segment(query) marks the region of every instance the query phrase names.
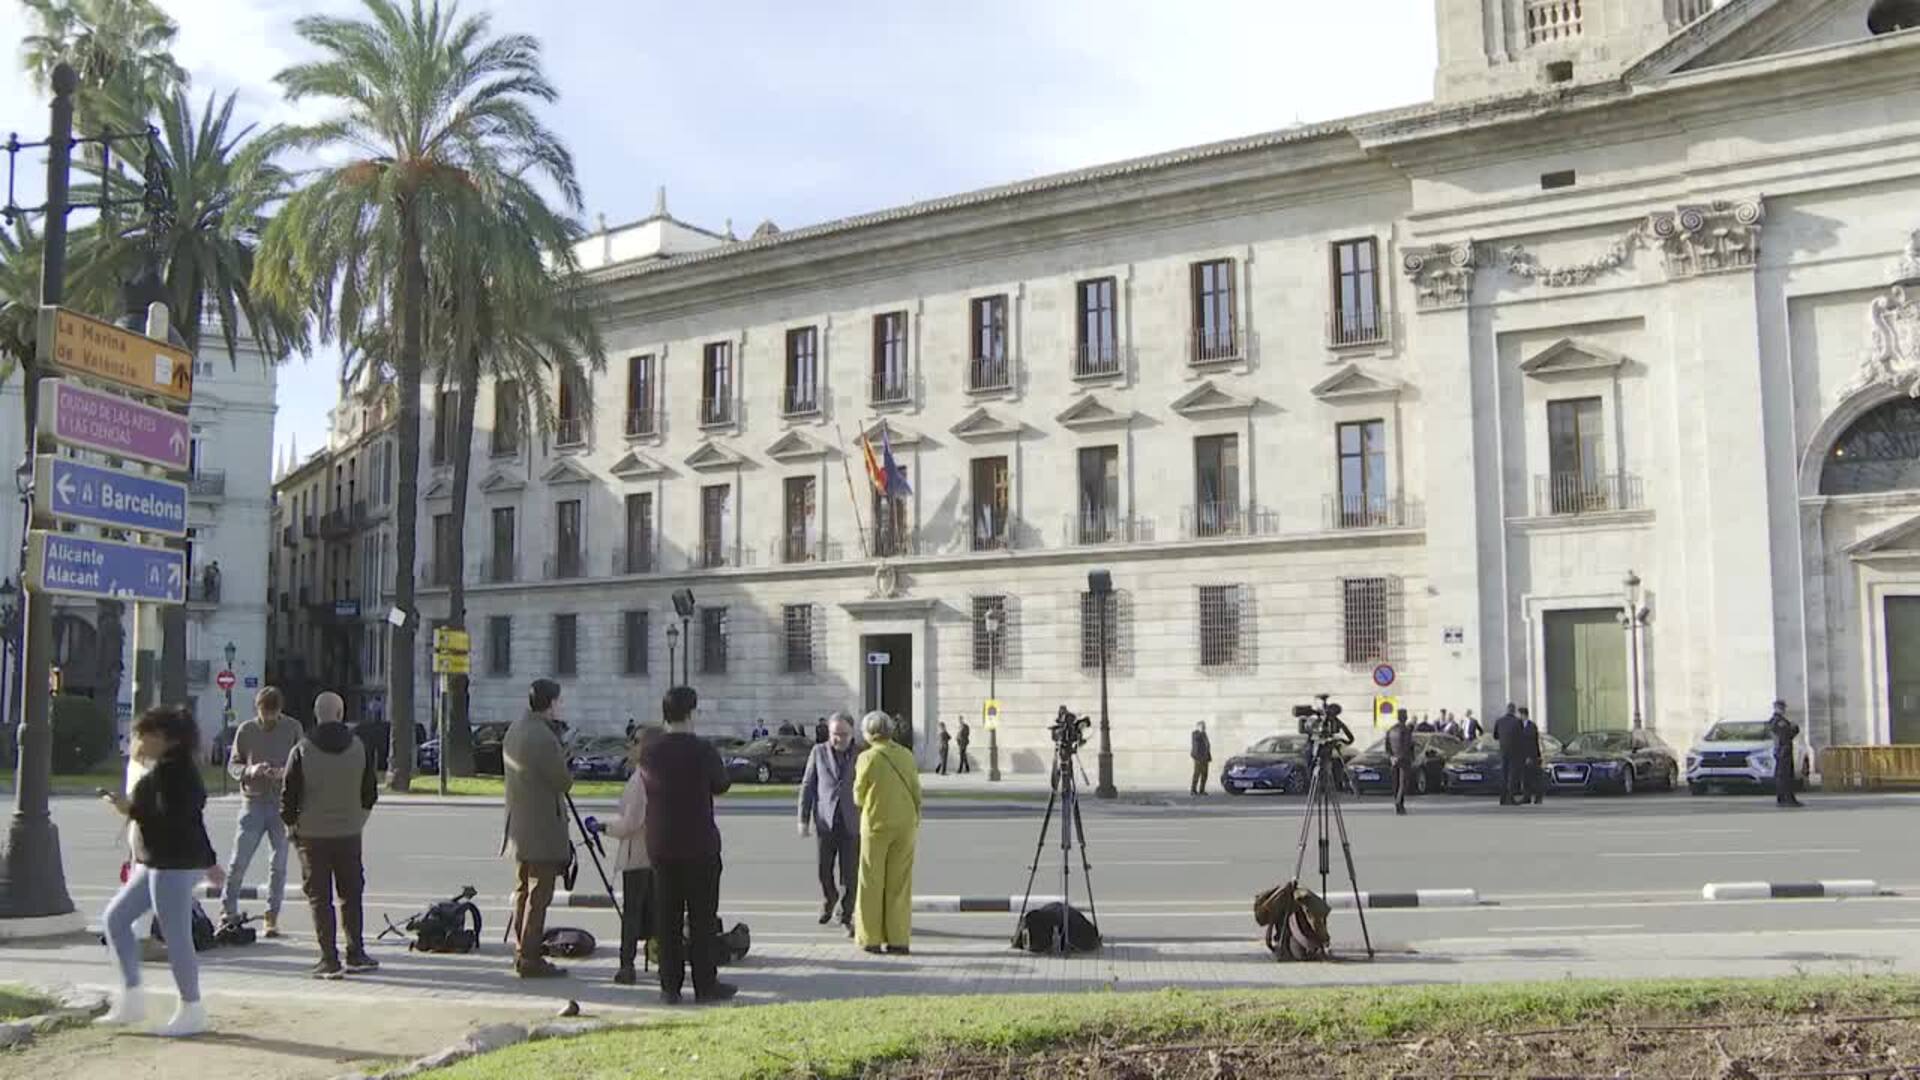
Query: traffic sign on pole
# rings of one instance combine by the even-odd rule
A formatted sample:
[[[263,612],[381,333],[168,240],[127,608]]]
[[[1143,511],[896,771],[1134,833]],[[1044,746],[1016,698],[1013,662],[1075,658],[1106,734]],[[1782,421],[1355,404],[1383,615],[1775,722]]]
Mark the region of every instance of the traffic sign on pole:
[[[463,653],[434,652],[432,663],[432,671],[436,674],[471,674],[471,660],[469,654]]]
[[[192,355],[183,349],[107,322],[54,306],[41,307],[38,328],[40,358],[74,374],[106,381],[142,394],[162,397],[185,405],[192,400]]]
[[[187,469],[191,462],[191,429],[185,416],[58,380],[45,379],[39,384],[41,432],[67,445],[93,450],[178,471]]]
[[[1396,671],[1391,665],[1382,663],[1373,668],[1372,679],[1375,685],[1383,689],[1389,687],[1395,682],[1397,675]]]
[[[28,574],[30,584],[46,592],[65,595],[169,604],[185,603],[187,577],[184,552],[175,549],[153,548],[34,529],[29,535]]]
[[[471,636],[469,632],[448,627],[443,627],[435,629],[433,644],[436,651],[467,653],[471,647]]]
[[[217,688],[223,691],[231,691],[237,684],[237,679],[233,671],[223,670],[216,675],[215,681]]]
[[[134,475],[69,459],[40,456],[36,463],[35,501],[37,510],[64,520],[82,521],[114,528],[184,537],[187,532],[188,488],[181,484]]]

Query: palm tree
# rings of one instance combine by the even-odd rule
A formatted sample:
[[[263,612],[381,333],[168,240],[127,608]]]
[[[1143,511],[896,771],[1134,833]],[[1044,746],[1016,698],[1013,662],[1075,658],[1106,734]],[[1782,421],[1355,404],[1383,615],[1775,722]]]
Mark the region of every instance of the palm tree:
[[[528,35],[491,36],[487,16],[460,17],[456,6],[418,0],[364,0],[366,20],[308,15],[295,28],[323,57],[285,70],[278,78],[289,100],[326,99],[337,107],[331,119],[289,132],[291,145],[348,154],[350,161],[314,171],[306,186],[289,199],[270,227],[255,280],[262,293],[312,310],[320,332],[356,348],[373,339],[390,311],[397,331],[387,355],[399,388],[395,604],[415,616],[420,418],[430,300],[437,290],[427,256],[489,245],[496,231],[514,227],[503,205],[535,191],[523,178],[530,174],[555,186],[571,210],[581,205],[570,154],[532,112],[532,103],[554,101],[558,93],[540,70],[540,44]],[[409,788],[413,758],[415,618],[409,618],[391,634],[387,711],[392,730],[391,787]]]
[[[49,86],[53,67],[63,60],[73,65],[81,80],[75,103],[77,133],[92,135],[108,130],[133,131],[143,128],[150,113],[188,78],[170,52],[178,27],[152,0],[21,0],[36,22],[39,31],[22,37],[22,61],[39,87]]]

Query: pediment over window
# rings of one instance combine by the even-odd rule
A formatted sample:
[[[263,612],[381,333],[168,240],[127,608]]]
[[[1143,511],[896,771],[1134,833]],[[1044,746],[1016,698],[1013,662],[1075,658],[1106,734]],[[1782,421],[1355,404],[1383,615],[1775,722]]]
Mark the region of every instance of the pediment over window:
[[[524,478],[496,469],[480,483],[479,489],[482,493],[493,494],[516,492],[525,488]]]
[[[439,478],[434,480],[425,491],[421,493],[420,498],[425,501],[433,501],[450,499],[452,492],[451,482],[445,478]]]
[[[855,439],[855,446],[862,437],[871,441],[877,451],[881,445],[883,431],[892,447],[903,448],[916,446],[923,441],[921,435],[896,423],[883,419],[874,423],[862,431]]]
[[[1901,558],[1920,558],[1920,514],[1916,514],[1850,545],[1845,550],[1849,557],[1858,560]]]
[[[989,409],[983,407],[976,409],[950,428],[950,432],[957,437],[968,440],[982,440],[1017,436],[1021,428],[1017,422],[1009,422]]]
[[[1181,415],[1191,417],[1249,412],[1257,402],[1256,398],[1237,395],[1217,387],[1212,381],[1208,379],[1170,404],[1171,411]]]
[[[767,448],[766,453],[770,458],[782,461],[814,460],[828,456],[831,452],[828,447],[799,431],[789,431]]]
[[[1586,374],[1617,371],[1625,362],[1625,357],[1618,352],[1590,343],[1571,338],[1563,338],[1520,364],[1520,370],[1527,375],[1543,379],[1565,374]]]
[[[705,471],[737,467],[747,462],[744,457],[728,448],[710,441],[705,442],[685,458],[684,463],[690,468]]]
[[[1324,401],[1351,401],[1383,399],[1397,397],[1404,386],[1400,382],[1371,375],[1356,364],[1347,364],[1311,389],[1314,396]]]
[[[562,458],[542,474],[541,480],[550,486],[592,482],[593,476],[573,458]]]
[[[668,475],[671,470],[646,455],[630,451],[618,460],[611,469],[612,474],[626,480],[646,480]]]
[[[1055,421],[1065,427],[1076,430],[1084,430],[1126,426],[1138,415],[1133,410],[1117,410],[1100,401],[1096,395],[1089,394],[1070,407],[1055,416]]]

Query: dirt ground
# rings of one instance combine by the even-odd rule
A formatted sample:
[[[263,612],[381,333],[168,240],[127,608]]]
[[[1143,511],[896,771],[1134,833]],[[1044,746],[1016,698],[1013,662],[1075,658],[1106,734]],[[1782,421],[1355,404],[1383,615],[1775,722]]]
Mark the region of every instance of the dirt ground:
[[[320,1002],[313,999],[272,999],[253,1003],[211,995],[208,999],[214,1031],[189,1040],[160,1039],[140,1033],[94,1027],[70,1028],[39,1038],[25,1048],[0,1052],[0,1077],[46,1080],[324,1080],[377,1063],[396,1063],[429,1054],[459,1040],[477,1025],[499,1022],[535,1022],[551,1018],[551,1011],[504,1009],[451,1004],[424,999],[386,1004]],[[163,1020],[173,1003],[165,994],[156,994],[153,1005]]]
[[[1084,1044],[1027,1055],[961,1054],[870,1070],[868,1080],[1249,1080],[1288,1077],[1443,1080],[1466,1077],[1619,1080],[1623,1078],[1704,1078],[1708,1080],[1920,1080],[1920,1013],[1894,1016],[1788,1019],[1770,1015],[1719,1017],[1710,1022],[1649,1022],[1643,1025],[1503,1032],[1329,1045],[1304,1041],[1249,1044],[1199,1041],[1170,1044]]]

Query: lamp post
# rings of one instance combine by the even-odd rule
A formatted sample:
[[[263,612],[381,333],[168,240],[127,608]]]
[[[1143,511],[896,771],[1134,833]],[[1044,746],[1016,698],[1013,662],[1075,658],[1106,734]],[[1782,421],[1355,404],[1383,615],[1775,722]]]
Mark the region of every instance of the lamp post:
[[[681,630],[677,627],[669,625],[665,631],[669,650],[669,668],[668,673],[670,681],[676,676],[676,666],[677,646],[681,636]]]
[[[1635,572],[1629,570],[1624,580],[1625,600],[1619,619],[1622,626],[1627,630],[1629,646],[1632,713],[1631,728],[1637,731],[1643,727],[1641,688],[1641,635],[1651,611],[1642,601],[1642,582]]]
[[[5,732],[6,738],[0,740],[0,747],[6,759],[11,760],[14,753],[14,737],[17,733],[17,719],[13,705],[18,696],[13,691],[15,665],[18,661],[18,619],[19,615],[18,590],[12,577],[0,581],[0,730]]]
[[[1100,742],[1097,760],[1098,779],[1095,793],[1097,798],[1112,799],[1118,797],[1114,782],[1108,704],[1108,636],[1107,613],[1113,594],[1110,571],[1102,569],[1089,572],[1088,577],[1089,592],[1092,597],[1097,616],[1097,642],[1100,683]]]
[[[997,700],[997,669],[1004,618],[999,608],[990,606],[983,619],[989,642],[989,700]],[[987,731],[989,755],[989,765],[988,780],[995,783],[1001,779],[997,742],[998,714]]]
[[[682,659],[682,674],[681,685],[690,686],[691,637],[689,623],[695,609],[695,600],[692,591],[687,587],[672,593],[672,600],[675,610],[681,621],[681,632],[687,647]]]

